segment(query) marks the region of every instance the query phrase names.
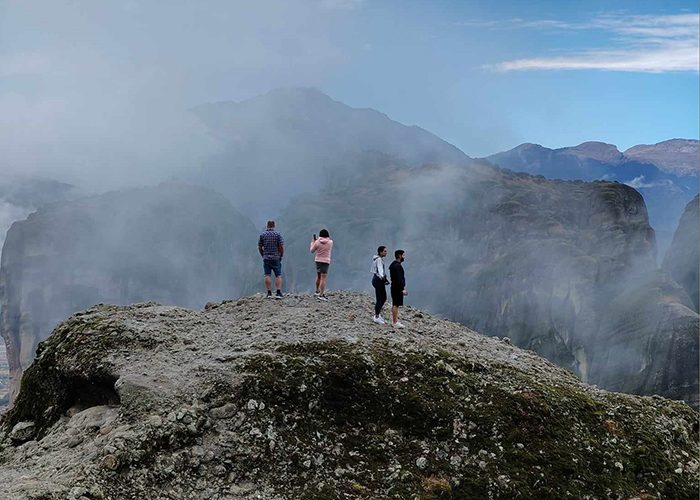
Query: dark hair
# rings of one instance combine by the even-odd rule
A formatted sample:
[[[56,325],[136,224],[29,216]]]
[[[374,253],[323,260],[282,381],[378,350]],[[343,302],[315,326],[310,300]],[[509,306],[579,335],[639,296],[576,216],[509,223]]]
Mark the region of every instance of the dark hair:
[[[321,229],[319,232],[319,237],[324,237],[328,238],[329,236],[329,232],[326,230],[328,229]]]
[[[394,252],[394,254],[396,259],[397,259],[402,255],[406,252],[405,251],[401,249],[399,249]]]
[[[384,245],[378,247],[377,252],[378,255],[382,253],[386,248],[386,246],[382,246]]]
[[[274,228],[275,226],[275,221],[273,220],[268,220],[266,225],[268,229],[269,228]]]

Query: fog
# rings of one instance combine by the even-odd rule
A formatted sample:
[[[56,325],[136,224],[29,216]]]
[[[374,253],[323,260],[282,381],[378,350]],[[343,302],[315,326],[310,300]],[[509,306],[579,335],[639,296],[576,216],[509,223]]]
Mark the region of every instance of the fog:
[[[165,178],[176,178],[196,166],[216,147],[204,126],[187,110],[205,102],[243,99],[277,87],[318,84],[320,76],[336,67],[340,58],[330,40],[334,20],[342,13],[343,2],[315,2],[293,3],[267,0],[259,2],[151,2],[11,1],[0,4],[0,74],[4,80],[0,95],[0,150],[3,171],[48,176],[94,191],[159,182]]]
[[[510,336],[515,344],[535,350],[588,380],[626,390],[688,398],[697,386],[697,339],[687,332],[697,331],[697,315],[683,290],[655,268],[653,235],[639,193],[623,185],[548,181],[473,162],[457,149],[421,128],[404,126],[375,111],[350,108],[308,87],[322,87],[327,75],[348,68],[334,32],[357,2],[324,0],[317,2],[173,2],[167,3],[5,2],[0,13],[0,71],[6,83],[0,91],[0,146],[3,174],[54,179],[68,184],[73,194],[44,196],[41,188],[31,189],[24,203],[0,195],[0,228],[40,207],[39,214],[13,227],[2,254],[2,331],[14,371],[31,361],[35,346],[61,317],[97,301],[118,302],[153,300],[190,307],[263,288],[261,275],[254,285],[250,266],[257,265],[255,230],[267,218],[277,218],[287,241],[285,291],[310,292],[314,275],[307,239],[325,225],[336,242],[329,286],[370,291],[369,259],[379,244],[407,250],[408,303],[463,323],[487,335]],[[677,379],[651,376],[659,367],[646,359],[667,356],[678,336],[689,348],[676,354]],[[617,359],[599,360],[609,341],[619,347]],[[193,193],[183,183],[202,184],[218,192]],[[643,312],[649,315],[642,328],[628,329]],[[626,298],[613,309],[608,306],[617,295]],[[140,191],[132,188],[178,181]],[[629,345],[618,346],[622,330]],[[680,314],[663,307],[671,302]]]

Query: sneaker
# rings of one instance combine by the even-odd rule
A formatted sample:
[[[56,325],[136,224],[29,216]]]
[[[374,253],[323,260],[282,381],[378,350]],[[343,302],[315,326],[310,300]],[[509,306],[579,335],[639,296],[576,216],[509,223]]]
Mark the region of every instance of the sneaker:
[[[386,323],[384,319],[380,316],[375,316],[377,317],[373,317],[373,322],[377,324],[384,324]]]
[[[317,299],[323,301],[328,301],[328,298],[324,295],[321,294],[317,296]]]
[[[274,296],[272,296],[272,293],[269,289],[267,292],[267,294],[266,298],[270,299]]]
[[[405,328],[405,324],[404,326],[401,322],[397,321],[396,323],[392,323],[392,326],[395,328]]]
[[[314,296],[317,297],[321,294],[320,293],[317,289],[317,291],[315,291]]]
[[[276,299],[282,299],[283,297],[283,295],[281,291],[279,290],[277,290],[275,296]]]

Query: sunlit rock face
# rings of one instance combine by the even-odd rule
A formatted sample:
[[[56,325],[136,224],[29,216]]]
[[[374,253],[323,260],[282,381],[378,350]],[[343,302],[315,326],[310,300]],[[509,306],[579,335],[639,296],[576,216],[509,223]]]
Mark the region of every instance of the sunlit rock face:
[[[601,182],[552,181],[474,163],[460,167],[429,167],[388,171],[380,183],[368,182],[343,191],[325,192],[314,199],[300,201],[290,208],[279,226],[289,234],[289,285],[305,291],[313,288],[313,263],[304,242],[321,227],[327,227],[335,241],[334,257],[329,276],[330,287],[371,290],[369,269],[372,254],[381,243],[392,250],[399,248],[406,250],[407,301],[457,321],[487,335],[508,335],[517,346],[531,349],[579,375],[584,380],[639,394],[663,394],[697,403],[697,332],[698,318],[685,291],[656,267],[654,237],[640,193],[624,184]]]
[[[698,269],[700,261],[700,250],[699,219],[700,215],[699,199],[697,195],[687,206],[680,220],[671,246],[664,259],[662,267],[684,288],[691,298],[695,311],[700,310]]]
[[[169,304],[200,306],[209,300],[219,300],[247,292],[252,284],[251,267],[257,254],[253,242],[256,236],[252,223],[234,210],[224,198],[208,190],[180,184],[164,184],[157,187],[120,191],[48,207],[32,214],[26,220],[12,224],[5,242],[0,269],[0,332],[5,341],[12,385],[16,389],[19,375],[33,360],[38,342],[46,338],[58,321],[76,311],[96,303],[128,303],[154,299]]]
[[[221,500],[379,498],[696,498],[698,494],[698,414],[684,403],[610,392],[584,384],[570,373],[504,340],[482,336],[461,325],[407,306],[403,312],[404,330],[369,322],[372,300],[364,294],[332,291],[324,303],[308,294],[293,294],[278,302],[260,295],[212,304],[199,311],[149,303],[126,306],[97,306],[66,319],[41,346],[37,360],[26,370],[16,402],[0,426],[0,497],[23,499],[217,498]]]
[[[645,163],[651,163],[657,165],[664,171],[681,176],[693,176],[697,177],[700,172],[700,164],[698,160],[700,141],[691,139],[673,139],[650,145],[639,145],[631,147],[624,152],[625,156],[632,158]]]

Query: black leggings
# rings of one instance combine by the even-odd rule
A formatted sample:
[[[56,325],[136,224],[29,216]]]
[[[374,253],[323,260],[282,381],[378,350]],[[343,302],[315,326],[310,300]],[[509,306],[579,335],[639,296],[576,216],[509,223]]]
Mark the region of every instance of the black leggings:
[[[387,299],[386,286],[382,280],[378,276],[374,275],[372,280],[372,284],[375,289],[376,300],[375,305],[375,316],[380,316],[381,310]]]

